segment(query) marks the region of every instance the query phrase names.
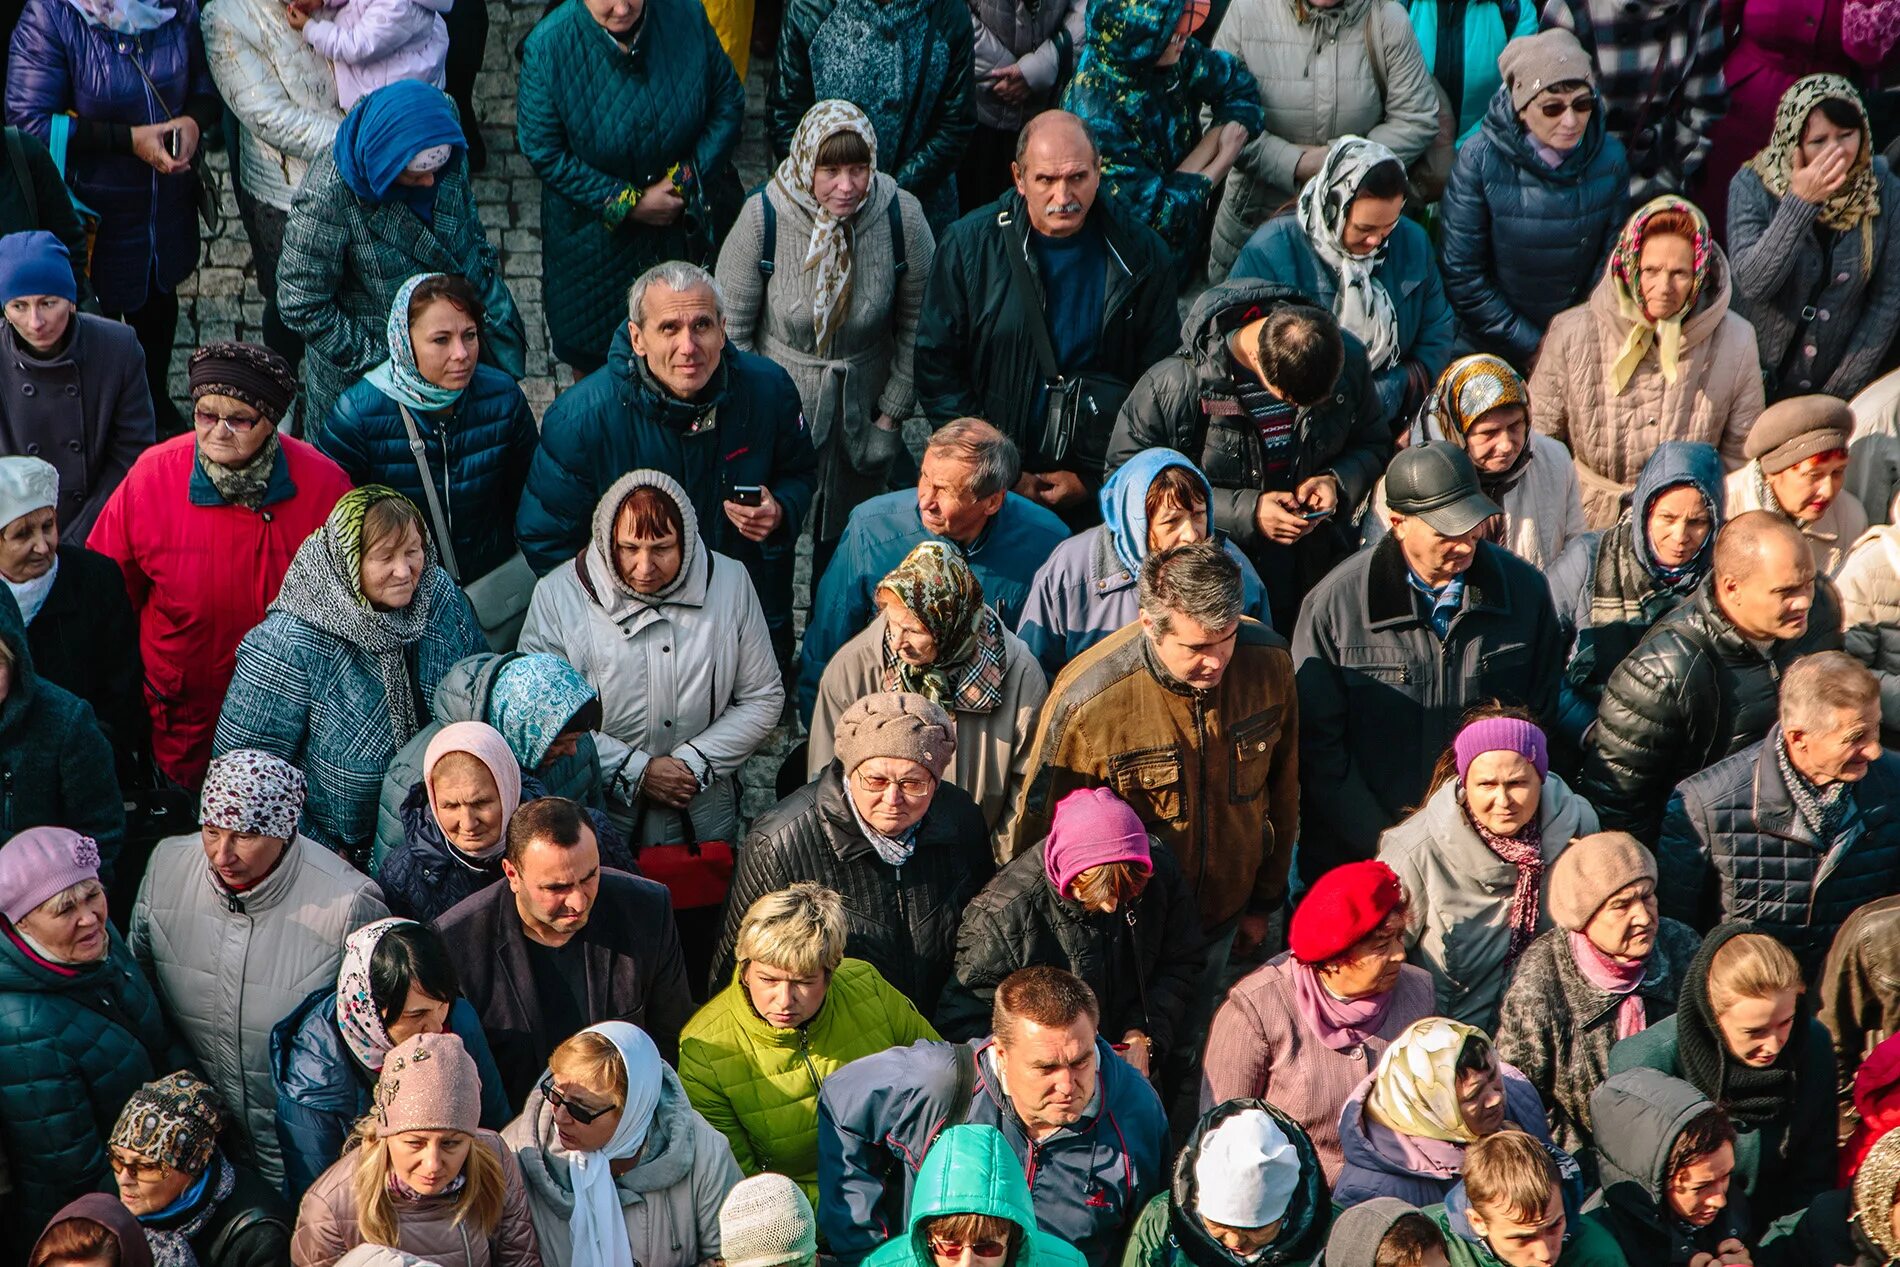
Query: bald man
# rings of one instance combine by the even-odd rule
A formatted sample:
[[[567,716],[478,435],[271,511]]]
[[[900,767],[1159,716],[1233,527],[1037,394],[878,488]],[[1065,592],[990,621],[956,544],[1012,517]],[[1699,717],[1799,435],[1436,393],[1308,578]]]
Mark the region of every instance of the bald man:
[[[1679,782],[1762,739],[1776,721],[1780,674],[1802,655],[1842,647],[1841,605],[1830,581],[1816,576],[1811,552],[1799,531],[1784,519],[1756,510],[1728,520],[1718,535],[1712,569],[1692,598],[1655,624],[1607,681],[1596,723],[1587,733],[1578,789],[1596,806],[1604,830],[1626,830],[1655,848],[1669,796]]]
[[[915,342],[914,374],[919,402],[933,427],[963,416],[983,417],[1009,436],[1021,452],[1023,472],[1015,491],[1057,512],[1074,528],[1100,521],[1096,503],[1110,430],[1131,384],[1146,368],[1175,350],[1178,338],[1174,272],[1168,249],[1152,230],[1123,216],[1100,192],[1100,156],[1085,124],[1073,114],[1052,110],[1035,116],[1020,134],[1009,192],[951,225],[939,243]]]

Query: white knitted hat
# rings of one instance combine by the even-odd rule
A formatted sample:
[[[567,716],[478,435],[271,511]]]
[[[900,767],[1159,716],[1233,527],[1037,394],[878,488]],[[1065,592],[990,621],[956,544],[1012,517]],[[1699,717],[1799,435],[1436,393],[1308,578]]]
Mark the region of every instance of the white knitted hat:
[[[721,1209],[719,1219],[722,1257],[727,1267],[776,1267],[783,1264],[814,1262],[817,1252],[817,1231],[812,1207],[802,1190],[791,1178],[775,1173],[763,1173],[741,1181],[731,1189]]]

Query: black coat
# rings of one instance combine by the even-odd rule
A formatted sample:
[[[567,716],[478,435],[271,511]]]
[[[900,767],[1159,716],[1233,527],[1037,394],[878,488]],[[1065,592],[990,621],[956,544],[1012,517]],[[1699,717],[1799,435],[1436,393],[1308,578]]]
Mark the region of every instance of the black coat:
[[[127,596],[123,574],[115,561],[76,544],[62,544],[58,550],[58,573],[42,607],[27,630],[27,640],[40,678],[63,687],[88,703],[119,760],[118,767],[122,782],[133,771],[133,759],[148,747],[149,718],[143,694],[144,680],[136,620]]]
[[[914,855],[902,868],[884,863],[859,828],[847,795],[841,766],[835,760],[818,778],[791,794],[759,818],[741,846],[725,910],[724,928],[709,979],[715,992],[732,978],[736,938],[745,912],[756,899],[801,880],[817,881],[839,893],[845,907],[848,953],[871,964],[926,1016],[933,1015],[952,968],[963,910],[995,870],[983,814],[964,790],[942,781],[918,828]]]
[[[1679,782],[1763,738],[1777,719],[1780,674],[1800,656],[1842,647],[1840,600],[1830,581],[1817,577],[1806,630],[1799,638],[1776,642],[1765,656],[1728,621],[1715,604],[1712,575],[1681,605],[1650,628],[1635,650],[1620,663],[1606,684],[1596,723],[1586,738],[1584,760],[1576,787],[1598,810],[1602,830],[1626,830],[1654,848],[1669,797]]]
[[[281,1194],[248,1168],[233,1165],[235,1181],[231,1195],[220,1203],[200,1233],[189,1241],[200,1267],[283,1267],[290,1262],[289,1245],[296,1218]]]

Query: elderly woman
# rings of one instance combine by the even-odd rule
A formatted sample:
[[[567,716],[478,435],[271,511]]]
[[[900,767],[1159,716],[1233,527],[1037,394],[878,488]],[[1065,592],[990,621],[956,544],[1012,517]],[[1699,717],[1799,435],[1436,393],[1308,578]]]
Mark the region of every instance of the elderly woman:
[[[957,744],[955,724],[945,709],[921,695],[893,689],[865,696],[838,718],[830,745],[834,758],[817,777],[756,820],[741,849],[726,908],[726,926],[711,973],[715,988],[732,976],[744,913],[756,899],[799,880],[815,880],[841,895],[851,947],[926,1015],[933,1015],[953,964],[961,911],[995,870],[987,825],[969,793],[943,779]]]
[[[263,620],[297,550],[321,525],[351,484],[335,464],[305,442],[280,435],[278,427],[296,397],[296,378],[282,357],[258,345],[214,342],[192,353],[189,370],[194,434],[165,441],[142,454],[103,511],[86,544],[119,564],[137,621],[155,764],[171,781],[193,788],[202,779],[240,640]]]
[[[814,577],[821,574],[854,506],[886,490],[890,465],[902,444],[899,429],[917,402],[912,377],[913,346],[936,243],[915,197],[876,168],[877,138],[866,114],[847,100],[825,100],[811,106],[792,138],[791,151],[765,186],[748,200],[720,253],[717,279],[726,299],[727,336],[736,347],[769,357],[794,376],[819,460],[818,492],[809,520],[814,526]]]
[[[1030,740],[1048,687],[1041,667],[1025,645],[984,602],[981,587],[959,550],[938,540],[919,544],[875,589],[879,616],[834,655],[824,670],[810,726],[808,777],[817,778],[830,763],[837,719],[862,697],[885,690],[919,693],[954,714],[957,728],[955,751],[942,776],[972,795],[997,840],[1009,840],[1030,756]]]
[[[1374,1071],[1356,1087],[1340,1113],[1339,1128],[1344,1164],[1333,1186],[1333,1199],[1339,1206],[1351,1206],[1376,1197],[1397,1197],[1421,1208],[1442,1201],[1458,1181],[1467,1145],[1510,1127],[1524,1131],[1549,1145],[1543,1104],[1520,1072],[1500,1059],[1483,1030],[1435,1015],[1416,1021],[1390,1043]]]
[[[515,115],[519,147],[541,181],[542,275],[554,355],[583,375],[605,365],[615,332],[623,323],[626,288],[648,268],[671,259],[711,263],[718,233],[731,221],[731,205],[716,207],[722,186],[737,185],[730,167],[744,115],[744,89],[700,5],[689,0],[589,0],[582,4],[554,7],[523,44]]]
[[[479,357],[519,380],[525,373],[525,336],[519,312],[500,274],[498,253],[481,223],[470,188],[462,132],[447,95],[418,80],[400,80],[369,93],[347,113],[330,147],[313,161],[293,200],[278,266],[278,297],[283,323],[306,342],[300,415],[306,436],[319,436],[341,392],[386,359],[388,316],[401,286],[418,273],[445,271],[466,278],[479,296],[486,321]]]
[[[512,1112],[474,1007],[462,998],[454,965],[438,933],[412,920],[390,917],[373,922],[347,936],[336,983],[319,988],[277,1024],[271,1035],[272,1076],[276,1087],[277,1130],[283,1153],[286,1192],[296,1200],[339,1155],[357,1121],[370,1110],[372,1092],[394,1047],[422,1033],[457,1035],[480,1073],[480,1120],[498,1131]]]
[[[217,1141],[226,1114],[215,1089],[192,1073],[181,1071],[142,1086],[126,1103],[108,1140],[110,1162],[121,1202],[138,1219],[158,1264],[195,1264],[199,1267],[255,1267],[287,1261],[293,1217],[281,1194],[250,1169],[231,1163]]]
[[[32,1244],[26,1267],[153,1267],[153,1255],[144,1231],[135,1216],[113,1195],[94,1191],[78,1198],[59,1210]],[[10,1229],[22,1246],[33,1231],[32,1227]]]
[[[1737,1131],[1734,1184],[1746,1195],[1760,1225],[1802,1207],[1835,1184],[1836,1124],[1834,1063],[1829,1034],[1804,1002],[1805,989],[1797,960],[1780,942],[1741,923],[1724,923],[1710,931],[1685,972],[1675,1014],[1617,1043],[1610,1052],[1609,1073],[1645,1066],[1688,1082],[1725,1107]]]
[[[1868,528],[1868,515],[1855,495],[1844,488],[1855,418],[1846,403],[1829,394],[1784,397],[1764,410],[1750,431],[1743,450],[1748,464],[1728,475],[1724,495],[1731,516],[1762,509],[1796,526],[1809,543],[1817,573],[1832,578],[1840,572],[1852,547]]]
[[[385,860],[378,877],[393,913],[428,923],[472,893],[502,878],[501,861],[508,823],[523,799],[523,773],[502,734],[483,722],[455,722],[438,730],[423,754],[421,796],[411,794],[403,809],[405,843]]]
[[[1432,982],[1425,970],[1404,962],[1408,903],[1396,874],[1382,862],[1367,860],[1343,864],[1325,873],[1309,888],[1288,922],[1289,950],[1235,983],[1215,1015],[1202,1065],[1201,1107],[1205,1111],[1233,1099],[1268,1100],[1306,1132],[1331,1183],[1343,1167],[1339,1128],[1340,1110],[1395,1038],[1434,1009]]]
[[[1555,927],[1539,936],[1521,957],[1504,996],[1496,1038],[1498,1053],[1523,1073],[1543,1099],[1553,1141],[1574,1155],[1587,1156],[1594,1140],[1589,1097],[1607,1076],[1612,1045],[1674,1013],[1681,984],[1701,939],[1688,925],[1658,916],[1656,893],[1657,866],[1653,855],[1629,834],[1608,831],[1575,839],[1551,866],[1547,901]]]
[[[727,1194],[743,1178],[726,1138],[693,1108],[677,1074],[664,1063],[651,1038],[637,1026],[617,1021],[592,1025],[566,1040],[550,1054],[547,1073],[501,1138],[521,1165],[544,1267],[602,1267],[631,1263],[647,1267],[690,1267],[721,1258],[719,1212]]]
[[[1574,838],[1598,831],[1597,811],[1550,771],[1546,734],[1522,711],[1491,704],[1475,710],[1436,764],[1424,805],[1381,837],[1378,856],[1398,873],[1412,904],[1406,935],[1411,960],[1432,974],[1439,1013],[1488,1030],[1494,1029],[1505,983],[1520,955],[1551,922],[1545,899],[1545,870]]]
[[[12,33],[6,89],[6,120],[58,151],[74,195],[99,213],[99,224],[88,265],[103,313],[125,321],[144,350],[143,377],[166,436],[183,430],[167,384],[180,309],[176,288],[196,269],[199,255],[199,206],[207,176],[198,160],[202,131],[217,121],[222,107],[205,64],[196,0],[164,6],[132,0],[97,0],[84,4],[50,0],[28,0]]]
[[[1483,354],[1460,358],[1447,367],[1410,428],[1410,445],[1445,439],[1465,450],[1476,470],[1483,494],[1503,510],[1486,524],[1484,536],[1542,570],[1555,563],[1569,543],[1585,532],[1580,488],[1570,455],[1561,444],[1530,429],[1529,394],[1517,371],[1501,357]],[[1375,487],[1363,530],[1364,543],[1371,546],[1388,533],[1390,520],[1383,477]]]
[[[72,1193],[105,1188],[109,1178],[108,1140],[119,1108],[145,1082],[188,1061],[167,1032],[157,999],[124,942],[108,922],[99,850],[92,840],[66,828],[40,827],[20,832],[0,848],[0,1049],[5,1050],[9,1076],[0,1080],[0,1152],[12,1160],[8,1221],[28,1229],[41,1227]]]
[[[235,669],[214,740],[214,752],[258,748],[305,768],[312,778],[304,828],[314,839],[347,857],[368,856],[382,777],[390,757],[420,728],[436,684],[454,662],[486,645],[468,600],[435,562],[435,553],[415,506],[393,490],[371,485],[348,493],[298,551],[267,616],[237,648]]]
[[[421,1033],[398,1043],[389,1053],[375,1092],[373,1111],[357,1124],[344,1154],[322,1174],[302,1199],[291,1249],[293,1267],[332,1267],[350,1250],[361,1244],[385,1245],[437,1263],[446,1258],[465,1267],[539,1267],[540,1258],[521,1167],[497,1133],[480,1128],[484,1083],[462,1040],[453,1034]]]
[[[989,1035],[996,987],[1015,970],[1042,963],[1065,968],[1088,984],[1100,1004],[1100,1027],[1138,1070],[1155,1078],[1178,1040],[1189,1041],[1188,1024],[1203,967],[1201,920],[1195,898],[1170,850],[1151,837],[1133,809],[1106,787],[1071,791],[1055,808],[1049,836],[1009,861],[963,912],[953,975],[942,996],[936,1019],[945,1037],[959,1041]]]
[[[1583,489],[1585,517],[1591,529],[1614,524],[1641,468],[1658,445],[1670,439],[1702,441],[1717,446],[1730,470],[1742,464],[1744,440],[1764,405],[1755,336],[1746,319],[1730,311],[1731,281],[1728,262],[1699,209],[1682,199],[1667,195],[1642,206],[1623,228],[1604,273],[1587,301],[1553,318],[1530,382],[1533,426],[1571,449]]]
[[[1547,327],[1558,312],[1584,301],[1603,270],[1628,210],[1628,167],[1622,142],[1605,130],[1594,64],[1571,31],[1555,29],[1511,40],[1496,63],[1504,76],[1479,129],[1463,141],[1439,209],[1444,287],[1467,344],[1505,358],[1520,372],[1528,372]]]
[[[1770,143],[1734,175],[1728,190],[1728,235],[1737,311],[1754,326],[1770,399],[1822,392],[1845,399],[1866,388],[1882,369],[1900,311],[1900,182],[1875,152],[1864,106],[1852,83],[1836,75],[1813,75],[1796,82],[1781,98]]]
[[[1233,278],[1266,278],[1294,288],[1334,313],[1342,327],[1365,345],[1382,411],[1394,424],[1410,416],[1426,397],[1451,359],[1454,321],[1425,230],[1403,215],[1407,186],[1404,168],[1392,150],[1374,140],[1348,135],[1333,141],[1314,176],[1301,191],[1295,215],[1274,218],[1254,233],[1235,261]]]
[[[797,1180],[809,1201],[818,1199],[818,1090],[824,1078],[851,1061],[890,1048],[939,1038],[916,1008],[863,959],[846,958],[847,926],[844,904],[834,891],[805,880],[757,899],[742,915],[733,950],[738,965],[731,982],[693,1016],[680,1034],[679,1078],[694,1109],[724,1135],[741,1170],[750,1176],[773,1170]]]

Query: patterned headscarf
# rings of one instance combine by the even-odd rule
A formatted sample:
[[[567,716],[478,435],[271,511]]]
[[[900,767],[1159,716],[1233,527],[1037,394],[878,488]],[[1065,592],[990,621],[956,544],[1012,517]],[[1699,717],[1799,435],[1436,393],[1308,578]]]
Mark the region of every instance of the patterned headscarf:
[[[812,217],[814,228],[804,257],[803,270],[816,272],[813,288],[815,352],[824,356],[849,304],[852,265],[850,220],[840,220],[815,199],[813,188],[818,153],[826,140],[841,132],[853,132],[863,139],[871,154],[871,167],[875,173],[877,144],[874,128],[862,109],[846,100],[830,99],[817,102],[807,111],[795,131],[789,153],[776,170],[774,182],[780,194]]]
[[[397,491],[380,485],[365,485],[340,498],[323,525],[298,548],[270,611],[282,610],[373,656],[390,707],[389,722],[396,746],[407,742],[419,728],[405,648],[419,640],[429,627],[434,605],[430,573],[436,566],[436,551],[428,533],[423,530],[424,573],[408,606],[387,612],[372,607],[361,586],[364,521],[368,512],[377,503],[391,498],[408,502]]]
[[[1771,195],[1783,199],[1791,187],[1795,157],[1810,115],[1823,101],[1836,100],[1850,104],[1862,117],[1860,149],[1841,187],[1820,207],[1817,218],[1823,226],[1836,231],[1860,229],[1863,267],[1871,273],[1874,261],[1872,220],[1881,212],[1878,184],[1872,168],[1873,151],[1865,106],[1852,83],[1839,75],[1819,74],[1799,79],[1785,92],[1779,103],[1771,140],[1748,163]]]
[[[1392,1042],[1380,1060],[1363,1107],[1366,1115],[1400,1134],[1452,1143],[1473,1143],[1478,1137],[1464,1120],[1459,1101],[1456,1066],[1466,1042],[1474,1037],[1489,1044],[1488,1037],[1479,1028],[1442,1017],[1429,1017],[1413,1023]]]
[[[1529,407],[1529,395],[1524,381],[1506,361],[1490,354],[1477,354],[1457,359],[1444,370],[1411,427],[1411,444],[1444,439],[1464,449],[1468,430],[1488,411],[1509,406]],[[1532,448],[1527,434],[1526,442],[1508,470],[1496,473],[1479,471],[1480,484],[1485,495],[1496,501],[1517,484],[1530,464]],[[1503,539],[1503,516],[1495,516],[1485,525],[1487,538],[1497,542]]]
[[[295,836],[304,808],[308,781],[298,768],[272,754],[253,749],[237,749],[213,759],[208,766],[201,794],[200,823],[244,834],[253,834],[290,841]]]
[[[378,1012],[371,987],[370,968],[374,953],[382,938],[398,926],[416,924],[415,920],[392,917],[371,922],[346,937],[337,984],[336,1016],[340,1034],[354,1057],[371,1072],[379,1072],[394,1043]]]
[[[1850,1222],[1860,1238],[1874,1251],[1873,1257],[1884,1264],[1900,1258],[1900,1237],[1893,1229],[1892,1212],[1895,1206],[1896,1188],[1900,1186],[1900,1130],[1890,1130],[1875,1142],[1861,1162],[1852,1183],[1853,1211]]]
[[[1662,195],[1643,206],[1628,221],[1611,252],[1610,271],[1621,315],[1632,324],[1612,368],[1613,392],[1621,394],[1653,343],[1657,350],[1659,366],[1665,381],[1672,384],[1677,380],[1683,321],[1694,309],[1706,279],[1714,243],[1706,217],[1692,202],[1674,195]],[[1640,290],[1640,259],[1649,221],[1661,211],[1686,211],[1697,225],[1692,243],[1694,277],[1687,297],[1678,312],[1652,323],[1644,313]]]
[[[108,1141],[109,1147],[122,1148],[146,1159],[195,1176],[204,1171],[214,1152],[223,1117],[222,1101],[214,1089],[192,1072],[180,1071],[143,1085],[131,1095],[118,1117]]]
[[[390,399],[414,409],[429,411],[448,409],[458,401],[465,390],[441,387],[427,380],[420,371],[416,360],[410,327],[409,308],[415,290],[426,282],[446,275],[438,273],[412,275],[396,292],[386,320],[386,340],[390,355],[388,359],[369,370],[363,377]]]
[[[1400,356],[1396,314],[1389,292],[1372,274],[1385,255],[1385,243],[1366,256],[1353,256],[1346,251],[1342,239],[1350,207],[1368,173],[1383,162],[1397,162],[1396,155],[1383,144],[1350,134],[1333,141],[1316,176],[1308,182],[1298,199],[1296,216],[1316,255],[1339,277],[1334,312],[1342,327],[1357,336],[1365,346],[1374,372],[1398,363]]]
[[[894,653],[895,631],[887,631],[884,653],[884,690],[919,693],[947,710],[987,714],[1001,701],[1005,650],[999,617],[984,604],[981,587],[966,561],[955,550],[941,542],[926,542],[914,548],[898,567],[879,581],[877,592],[887,591],[923,623],[936,642],[937,656],[931,665],[919,667],[906,663]]]

